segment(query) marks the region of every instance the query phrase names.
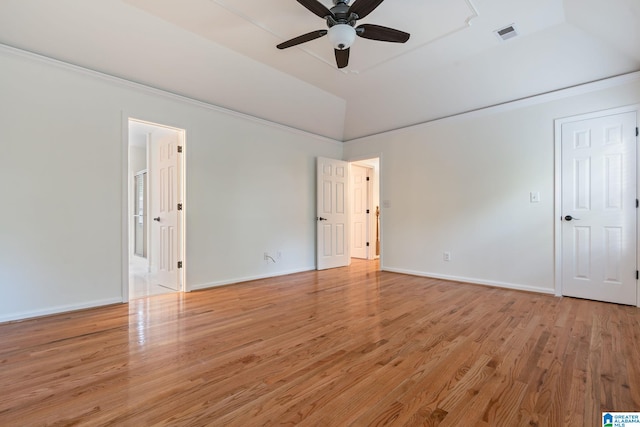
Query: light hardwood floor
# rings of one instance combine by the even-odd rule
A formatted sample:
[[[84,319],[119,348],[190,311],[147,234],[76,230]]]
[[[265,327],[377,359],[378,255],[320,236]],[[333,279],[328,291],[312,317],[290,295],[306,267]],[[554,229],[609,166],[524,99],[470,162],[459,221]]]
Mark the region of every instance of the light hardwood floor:
[[[172,425],[258,426],[265,425],[353,426],[406,425],[475,426],[601,426],[601,411],[640,411],[640,309],[631,307],[429,279],[377,271],[377,263],[356,261],[351,267],[320,272],[309,272],[190,293],[154,296],[119,305],[0,325],[0,426],[64,425],[117,426]]]

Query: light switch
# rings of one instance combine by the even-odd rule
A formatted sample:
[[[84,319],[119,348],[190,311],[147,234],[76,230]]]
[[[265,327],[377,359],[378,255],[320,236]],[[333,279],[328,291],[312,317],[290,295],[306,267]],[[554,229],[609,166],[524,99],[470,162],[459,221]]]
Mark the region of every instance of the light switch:
[[[539,203],[540,201],[540,193],[538,192],[530,192],[530,203]]]

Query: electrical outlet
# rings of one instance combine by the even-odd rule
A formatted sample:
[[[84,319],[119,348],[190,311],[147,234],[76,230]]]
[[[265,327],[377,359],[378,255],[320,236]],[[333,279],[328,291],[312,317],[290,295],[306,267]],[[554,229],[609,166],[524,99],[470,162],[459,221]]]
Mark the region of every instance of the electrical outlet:
[[[452,257],[451,252],[447,251],[443,252],[443,260],[447,262],[451,261]]]

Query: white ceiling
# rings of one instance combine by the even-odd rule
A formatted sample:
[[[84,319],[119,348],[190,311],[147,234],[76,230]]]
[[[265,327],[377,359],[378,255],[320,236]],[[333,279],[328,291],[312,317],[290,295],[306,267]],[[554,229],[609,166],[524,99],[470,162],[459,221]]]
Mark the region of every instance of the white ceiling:
[[[278,43],[313,30],[325,28],[324,21],[293,0],[0,0],[0,43],[33,52],[334,139],[344,141],[613,76],[640,70],[640,0],[387,0],[358,24],[372,23],[400,29],[413,35],[406,44],[387,43],[358,38],[351,50],[350,66],[342,70],[336,69],[332,48],[325,37],[283,51],[275,48]],[[500,41],[493,31],[514,23],[520,36],[507,41]],[[320,0],[327,8],[332,6],[331,0]]]

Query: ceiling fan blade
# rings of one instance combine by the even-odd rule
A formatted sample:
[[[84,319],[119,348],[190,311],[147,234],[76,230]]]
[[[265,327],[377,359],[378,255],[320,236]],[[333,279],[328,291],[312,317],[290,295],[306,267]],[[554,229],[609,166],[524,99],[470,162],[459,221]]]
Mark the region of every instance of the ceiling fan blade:
[[[398,30],[382,26],[371,24],[361,24],[356,29],[356,34],[361,37],[374,40],[399,43],[404,43],[409,40],[411,34]]]
[[[318,38],[324,36],[329,32],[323,29],[321,30],[317,30],[294,38],[277,45],[277,49],[284,49],[304,43]]]
[[[338,68],[343,68],[347,66],[349,61],[350,48],[347,48],[342,50],[336,49],[335,50],[335,55],[336,61]]]
[[[332,16],[335,17],[333,13],[325,6],[317,0],[297,0],[300,4],[319,17],[324,19],[328,16]]]
[[[369,14],[381,4],[384,0],[356,0],[354,4],[349,8],[349,13],[354,13],[358,15],[358,19],[361,19],[365,17]]]

